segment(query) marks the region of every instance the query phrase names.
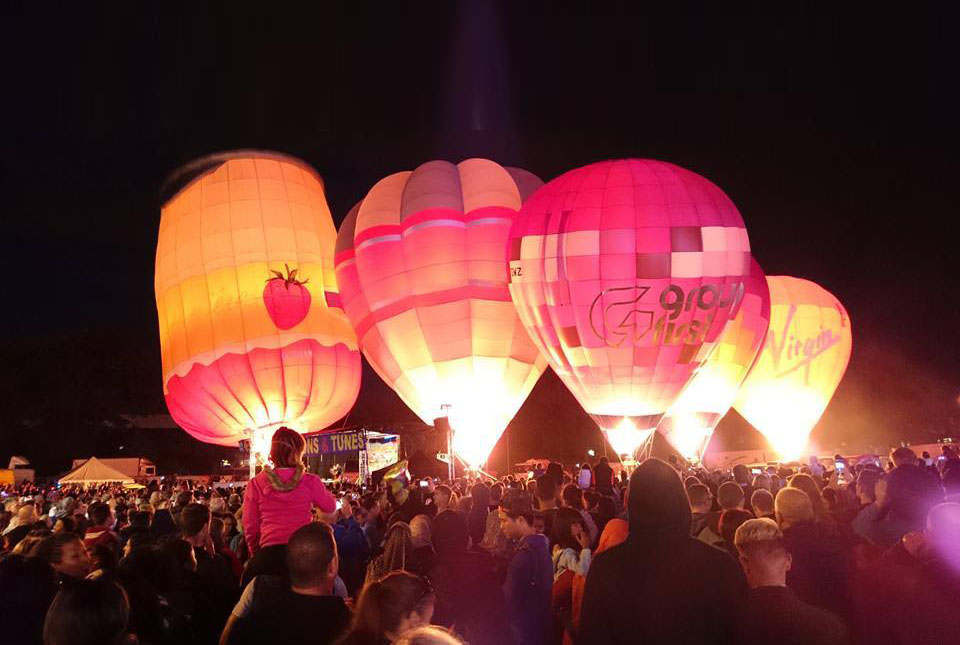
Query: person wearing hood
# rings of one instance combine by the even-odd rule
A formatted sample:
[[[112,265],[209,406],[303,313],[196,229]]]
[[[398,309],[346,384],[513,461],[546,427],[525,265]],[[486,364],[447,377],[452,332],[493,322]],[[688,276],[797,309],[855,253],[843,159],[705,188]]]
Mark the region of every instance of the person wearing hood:
[[[323,514],[330,514],[336,510],[336,501],[318,476],[306,472],[302,461],[306,443],[300,434],[283,426],[273,434],[269,458],[274,467],[267,466],[249,482],[244,495],[242,521],[246,543],[252,555],[244,573],[242,587],[258,574],[286,575],[287,571],[286,560],[286,545],[290,537],[297,529],[311,521],[311,508],[316,505]]]
[[[691,514],[686,494],[677,471],[659,459],[649,459],[637,467],[629,481],[628,497],[629,533],[626,541],[595,556],[587,578],[577,643],[628,643],[719,644],[735,642],[738,612],[745,601],[747,590],[745,578],[737,563],[724,553],[690,536]]]
[[[161,509],[156,511],[150,525],[150,535],[155,540],[168,536],[175,535],[180,532],[169,510],[165,509]]]

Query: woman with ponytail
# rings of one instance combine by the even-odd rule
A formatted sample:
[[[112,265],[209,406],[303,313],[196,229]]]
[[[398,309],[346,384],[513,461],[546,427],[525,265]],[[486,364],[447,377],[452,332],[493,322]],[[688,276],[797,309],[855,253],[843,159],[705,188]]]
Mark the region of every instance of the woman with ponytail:
[[[430,624],[434,612],[435,596],[432,588],[425,578],[403,571],[393,571],[377,581],[368,583],[360,595],[350,630],[338,643],[342,645],[386,645],[394,642],[402,635],[410,630]]]
[[[325,514],[332,513],[336,507],[335,499],[318,476],[305,472],[303,457],[305,442],[301,435],[293,430],[281,426],[273,435],[269,458],[272,465],[265,465],[262,471],[249,482],[244,495],[242,517],[245,538],[252,557],[243,573],[243,587],[258,574],[286,575],[286,545],[293,532],[311,521],[311,507],[316,506]]]

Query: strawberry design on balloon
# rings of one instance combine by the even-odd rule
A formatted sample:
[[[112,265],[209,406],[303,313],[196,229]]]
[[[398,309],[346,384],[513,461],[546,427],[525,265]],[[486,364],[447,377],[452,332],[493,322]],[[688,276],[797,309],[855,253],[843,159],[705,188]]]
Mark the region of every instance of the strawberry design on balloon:
[[[311,296],[305,285],[309,279],[301,280],[297,278],[298,269],[291,270],[285,263],[285,273],[275,270],[270,270],[275,277],[267,279],[263,294],[263,300],[270,318],[279,329],[288,330],[300,323],[306,317],[311,305]]]

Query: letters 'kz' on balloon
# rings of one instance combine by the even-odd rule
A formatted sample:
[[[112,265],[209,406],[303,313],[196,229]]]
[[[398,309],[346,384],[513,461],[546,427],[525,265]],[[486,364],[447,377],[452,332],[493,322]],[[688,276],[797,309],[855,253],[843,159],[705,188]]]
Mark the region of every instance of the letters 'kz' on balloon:
[[[739,311],[722,332],[712,353],[696,372],[661,422],[658,429],[683,456],[691,460],[700,461],[716,426],[734,403],[740,386],[756,359],[764,343],[770,319],[770,296],[765,275],[755,259],[751,259],[750,274],[744,279],[745,291]]]
[[[734,408],[761,432],[783,459],[801,458],[811,432],[824,412],[845,372],[852,351],[852,331],[849,317],[843,306],[832,294],[811,281],[787,276],[767,276],[771,305],[771,319],[765,345],[741,388]]]
[[[745,225],[735,206],[719,188],[701,176],[671,164],[652,160],[631,159],[601,162],[567,172],[538,190],[524,205],[510,234],[510,291],[525,327],[548,361],[581,404],[605,431],[615,430],[618,451],[623,450],[624,426],[635,428],[636,443],[649,436],[697,368],[708,358],[729,318],[736,315],[744,295],[744,279],[749,270],[750,248]]]
[[[394,174],[378,182],[343,221],[337,243],[336,268],[347,314],[357,333],[360,347],[374,369],[425,423],[447,415],[454,433],[454,451],[473,466],[481,465],[547,365],[518,320],[507,286],[507,235],[523,199],[542,183],[529,172],[500,166],[489,160],[472,159],[456,164],[432,160],[413,171]]]
[[[304,162],[271,152],[236,152],[207,157],[182,168],[168,183],[169,196],[162,209],[156,260],[155,288],[160,330],[164,394],[172,418],[194,437],[213,444],[234,445],[244,437],[252,438],[254,453],[265,454],[273,430],[284,425],[303,432],[324,427],[346,414],[359,394],[360,358],[354,334],[339,302],[333,263],[336,234],[319,176]]]

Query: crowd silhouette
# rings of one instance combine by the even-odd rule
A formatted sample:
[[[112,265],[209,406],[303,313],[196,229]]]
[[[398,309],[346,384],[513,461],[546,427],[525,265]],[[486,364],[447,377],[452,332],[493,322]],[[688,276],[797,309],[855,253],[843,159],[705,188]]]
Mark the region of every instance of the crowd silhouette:
[[[645,643],[918,644],[959,642],[955,611],[960,607],[960,457],[948,446],[935,458],[900,447],[886,459],[836,460],[834,469],[814,459],[802,466],[736,467],[728,473],[648,458],[629,475],[605,460],[567,469],[557,462],[531,476],[465,477],[452,480],[394,478],[370,486],[338,481],[329,486],[303,468],[303,438],[282,428],[273,436],[269,465],[243,487],[221,487],[157,481],[137,491],[113,484],[57,488],[26,483],[2,489],[5,503],[0,515],[0,625],[4,642],[55,645],[310,643],[433,643],[510,644]]]

